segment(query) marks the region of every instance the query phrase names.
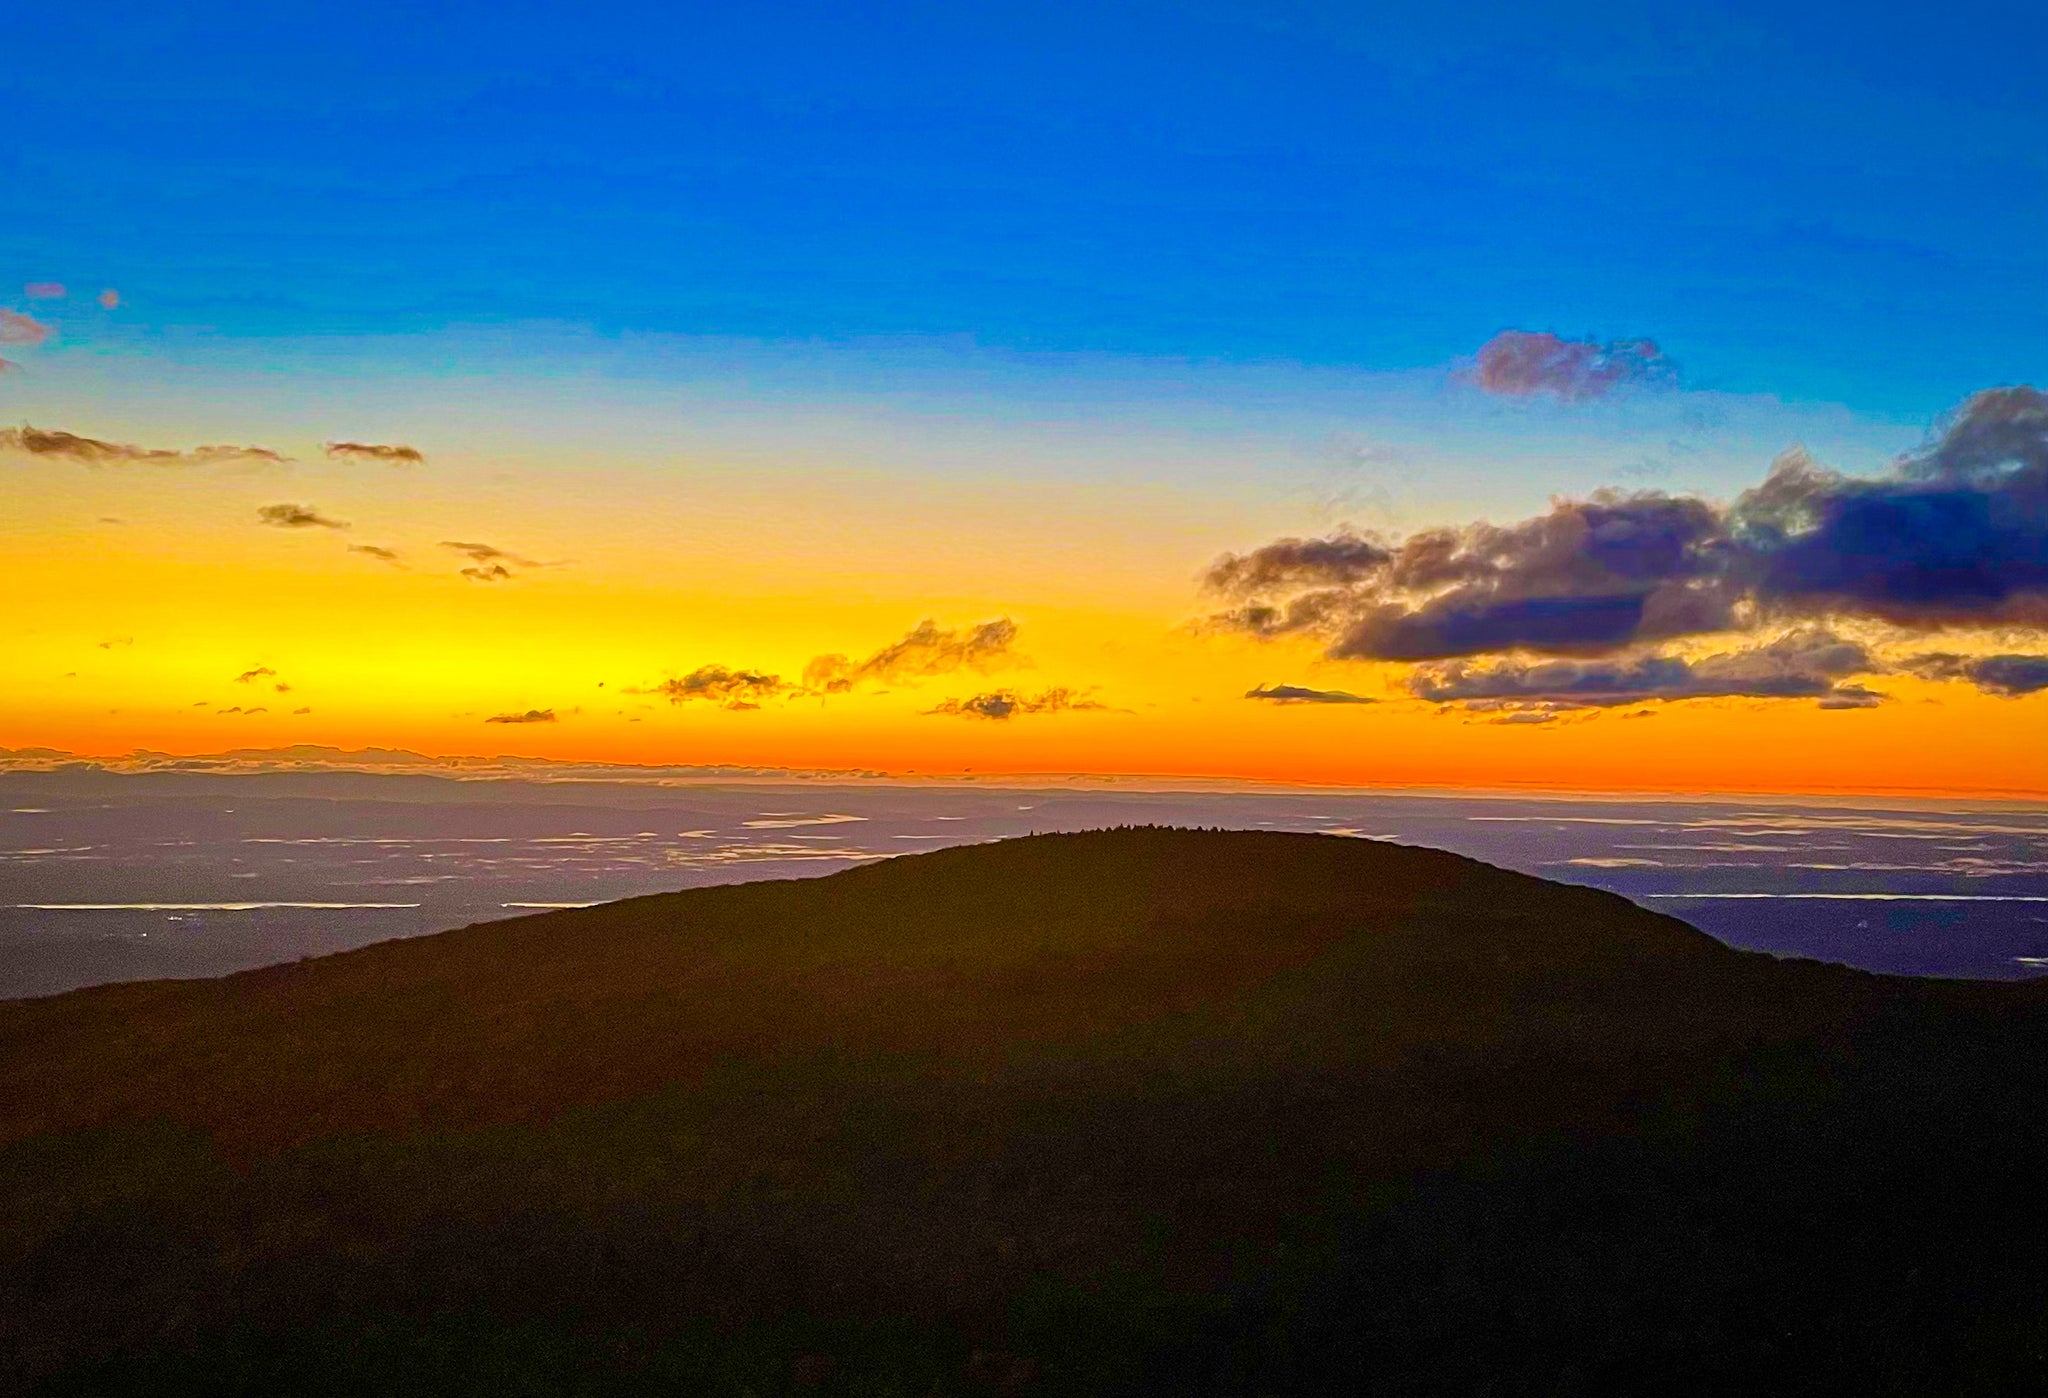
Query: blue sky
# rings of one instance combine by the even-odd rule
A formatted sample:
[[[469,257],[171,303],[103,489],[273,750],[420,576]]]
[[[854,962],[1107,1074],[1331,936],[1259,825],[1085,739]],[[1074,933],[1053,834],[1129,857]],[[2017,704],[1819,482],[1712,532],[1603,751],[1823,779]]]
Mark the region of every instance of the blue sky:
[[[1833,404],[1895,422],[1925,422],[1978,387],[2037,376],[2048,334],[2048,108],[2034,60],[2048,31],[2039,7],[1740,5],[1669,14],[1602,6],[1019,5],[44,4],[15,13],[0,260],[23,276],[123,288],[127,340],[105,331],[102,353],[144,352],[184,332],[245,346],[543,321],[612,336],[708,337],[770,343],[946,337],[1000,352],[1292,365],[1395,374],[1446,365],[1506,326],[1658,340],[1696,388]]]

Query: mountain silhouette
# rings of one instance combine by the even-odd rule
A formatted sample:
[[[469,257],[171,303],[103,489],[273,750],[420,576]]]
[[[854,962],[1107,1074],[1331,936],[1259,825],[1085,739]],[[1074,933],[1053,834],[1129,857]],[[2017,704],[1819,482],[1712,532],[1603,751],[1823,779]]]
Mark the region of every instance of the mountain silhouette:
[[[822,879],[721,886],[496,922],[210,981],[131,983],[0,1005],[0,1374],[36,1393],[1029,1393],[2006,1392],[2048,1386],[2048,997],[2039,985],[1914,981],[1740,952],[1612,894],[1532,878],[1438,851],[1332,836],[1139,828],[1013,840],[893,859]]]

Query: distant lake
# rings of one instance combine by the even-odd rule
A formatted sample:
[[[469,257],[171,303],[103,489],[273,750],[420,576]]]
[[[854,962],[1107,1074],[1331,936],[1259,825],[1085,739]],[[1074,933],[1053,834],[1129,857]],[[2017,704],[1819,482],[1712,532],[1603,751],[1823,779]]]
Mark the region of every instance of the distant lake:
[[[658,786],[369,774],[132,774],[66,769],[0,773],[0,997],[39,995],[106,981],[219,974],[522,913],[739,880],[815,876],[906,853],[1031,833],[1145,823],[1309,831],[1435,846],[1546,877],[1609,889],[1685,920],[1736,946],[1902,973],[2011,978],[2048,972],[2048,809],[1985,805],[1962,809],[1852,802],[1626,800],[1394,793],[1152,791],[805,783]]]

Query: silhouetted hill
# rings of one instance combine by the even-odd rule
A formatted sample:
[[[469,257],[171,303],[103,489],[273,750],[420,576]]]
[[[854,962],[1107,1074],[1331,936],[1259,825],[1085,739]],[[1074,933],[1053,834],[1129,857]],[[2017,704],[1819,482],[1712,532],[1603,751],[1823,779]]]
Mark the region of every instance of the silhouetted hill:
[[[1613,895],[1531,879],[1441,852],[1332,837],[1139,829],[1019,840],[903,858],[823,879],[714,888],[500,922],[212,981],[115,985],[0,1008],[0,1366],[44,1392],[1046,1392],[1993,1391],[2048,1382],[2046,1000],[2035,986],[1913,982],[1741,953]]]

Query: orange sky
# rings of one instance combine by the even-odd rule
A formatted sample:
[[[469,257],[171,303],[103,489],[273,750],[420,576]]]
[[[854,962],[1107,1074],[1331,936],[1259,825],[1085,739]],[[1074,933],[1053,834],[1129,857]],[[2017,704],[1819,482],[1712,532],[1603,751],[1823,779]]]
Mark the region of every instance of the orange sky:
[[[91,467],[18,457],[0,462],[11,500],[0,558],[6,676],[0,744],[110,755],[141,747],[183,754],[300,743],[600,760],[986,773],[1134,773],[1318,783],[1625,789],[2048,793],[2042,702],[1896,675],[1873,679],[1890,701],[1870,709],[1826,712],[1803,700],[1709,699],[1572,711],[1535,725],[1408,698],[1402,665],[1324,661],[1315,643],[1200,634],[1198,572],[1213,556],[1275,527],[1231,500],[1126,481],[1017,484],[923,479],[872,468],[775,472],[713,459],[652,468],[624,463],[565,470],[435,458],[409,469],[329,462],[310,452],[292,464]],[[943,631],[1010,617],[1016,641],[981,662],[864,683],[841,695],[782,693],[749,710],[633,692],[714,664],[798,680],[814,655],[870,656],[928,617]],[[1009,691],[1029,700],[1060,688],[1076,707],[997,720],[931,713],[947,701]],[[1246,700],[1249,688],[1282,683],[1348,691],[1377,703],[1282,705]],[[476,583],[446,541],[489,544],[520,560],[508,581]],[[256,511],[279,500],[303,503],[349,528],[263,526]],[[532,711],[552,712],[553,722],[487,723]],[[395,564],[349,548],[366,543],[398,554]]]

